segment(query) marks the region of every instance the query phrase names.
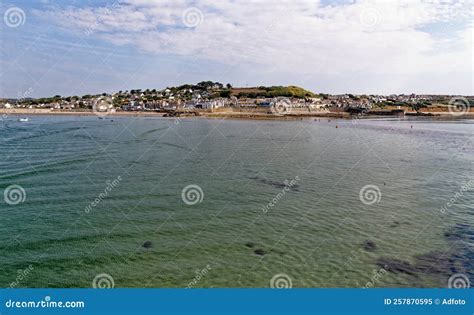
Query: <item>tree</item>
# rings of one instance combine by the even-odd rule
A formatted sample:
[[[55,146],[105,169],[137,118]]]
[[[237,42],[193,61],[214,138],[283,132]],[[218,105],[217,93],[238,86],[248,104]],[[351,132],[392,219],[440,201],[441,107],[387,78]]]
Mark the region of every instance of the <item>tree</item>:
[[[198,83],[197,86],[202,89],[209,89],[215,86],[219,86],[217,87],[221,88],[224,86],[222,84],[218,82],[206,81],[202,81]]]
[[[226,84],[227,89],[231,89],[232,87],[233,86],[229,83]]]
[[[115,107],[120,107],[121,103],[121,99],[117,98],[115,98],[112,102]]]
[[[230,89],[226,89],[219,92],[220,97],[222,97],[226,98],[230,97],[231,93],[231,90]]]

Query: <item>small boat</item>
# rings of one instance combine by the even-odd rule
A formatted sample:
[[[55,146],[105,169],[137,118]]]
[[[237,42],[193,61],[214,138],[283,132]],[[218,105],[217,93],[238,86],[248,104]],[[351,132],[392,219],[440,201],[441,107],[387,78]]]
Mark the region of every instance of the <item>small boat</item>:
[[[18,121],[21,122],[28,122],[29,120],[29,118],[19,118]]]

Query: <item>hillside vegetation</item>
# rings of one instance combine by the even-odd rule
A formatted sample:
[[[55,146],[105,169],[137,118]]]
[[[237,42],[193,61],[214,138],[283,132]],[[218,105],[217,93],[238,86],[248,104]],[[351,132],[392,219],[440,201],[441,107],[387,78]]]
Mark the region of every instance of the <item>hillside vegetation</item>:
[[[237,98],[249,97],[247,98],[264,97],[276,97],[280,96],[285,97],[293,97],[300,98],[313,97],[316,95],[309,91],[297,86],[272,86],[268,87],[260,86],[261,87],[249,88],[232,88],[232,95],[239,97]]]

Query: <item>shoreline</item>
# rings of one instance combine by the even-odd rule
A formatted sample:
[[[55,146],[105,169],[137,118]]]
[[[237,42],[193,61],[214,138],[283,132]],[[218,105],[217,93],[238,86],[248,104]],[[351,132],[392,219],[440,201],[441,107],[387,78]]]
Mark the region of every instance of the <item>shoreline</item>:
[[[64,111],[33,109],[0,109],[0,116],[20,116],[25,115],[42,116],[83,116],[112,117],[128,116],[141,117],[157,117],[178,119],[187,118],[221,118],[236,119],[259,120],[299,120],[309,118],[315,118],[352,119],[388,118],[405,117],[416,117],[438,119],[474,119],[474,111],[470,111],[462,115],[457,116],[453,115],[449,112],[421,112],[417,114],[413,112],[408,112],[404,115],[399,116],[395,115],[380,115],[368,113],[361,115],[352,115],[346,112],[297,112],[286,114],[272,114],[255,111],[216,111],[212,112],[206,111],[201,111],[189,113],[180,113],[174,116],[164,112],[149,112],[145,111],[133,112],[123,111],[107,113],[102,115],[91,111]]]

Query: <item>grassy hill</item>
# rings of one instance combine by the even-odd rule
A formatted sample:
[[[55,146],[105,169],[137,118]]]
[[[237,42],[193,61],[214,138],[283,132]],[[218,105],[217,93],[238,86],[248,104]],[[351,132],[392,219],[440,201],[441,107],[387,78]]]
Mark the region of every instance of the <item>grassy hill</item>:
[[[297,86],[272,86],[268,87],[260,86],[261,87],[243,88],[232,88],[231,94],[240,98],[246,97],[250,98],[261,97],[276,97],[278,96],[304,98],[307,97],[313,97],[316,95],[309,91]]]

